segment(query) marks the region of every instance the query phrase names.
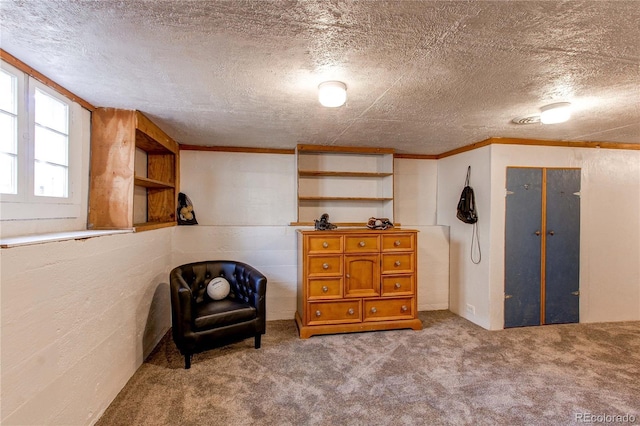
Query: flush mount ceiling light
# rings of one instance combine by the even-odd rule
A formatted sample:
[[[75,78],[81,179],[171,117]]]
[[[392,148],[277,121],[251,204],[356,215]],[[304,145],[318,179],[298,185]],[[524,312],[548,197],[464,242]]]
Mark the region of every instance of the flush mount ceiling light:
[[[318,87],[318,96],[320,104],[326,107],[338,107],[344,105],[346,101],[346,85],[339,81],[329,81],[321,83]]]
[[[565,122],[569,120],[571,116],[571,104],[568,102],[561,102],[548,105],[541,107],[540,121],[544,124],[552,124],[561,123]]]

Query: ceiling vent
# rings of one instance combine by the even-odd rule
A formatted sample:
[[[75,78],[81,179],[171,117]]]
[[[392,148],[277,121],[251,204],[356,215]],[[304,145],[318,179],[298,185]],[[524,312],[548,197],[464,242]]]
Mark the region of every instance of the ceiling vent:
[[[540,117],[540,115],[533,115],[531,116],[527,116],[514,118],[512,121],[514,123],[520,125],[532,124],[536,124],[541,122]]]

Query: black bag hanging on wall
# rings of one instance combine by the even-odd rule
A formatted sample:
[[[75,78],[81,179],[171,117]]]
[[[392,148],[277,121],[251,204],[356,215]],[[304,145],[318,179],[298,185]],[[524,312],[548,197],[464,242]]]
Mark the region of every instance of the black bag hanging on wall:
[[[469,186],[470,180],[470,165],[468,168],[464,187],[461,194],[457,207],[457,218],[465,223],[473,224],[477,222],[478,218],[475,203],[474,190]]]
[[[198,223],[196,219],[195,213],[192,202],[186,194],[180,192],[178,195],[177,220],[178,225],[197,225]]]
[[[457,207],[457,218],[465,223],[473,224],[471,247],[470,257],[472,262],[478,265],[481,261],[481,249],[478,234],[478,216],[476,208],[474,191],[470,185],[470,165],[468,168],[464,187],[461,194]],[[477,246],[477,258],[474,254],[474,247]]]

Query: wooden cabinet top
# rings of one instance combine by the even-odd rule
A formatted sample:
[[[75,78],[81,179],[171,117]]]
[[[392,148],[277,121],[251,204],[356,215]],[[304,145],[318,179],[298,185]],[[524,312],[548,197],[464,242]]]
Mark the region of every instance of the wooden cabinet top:
[[[298,229],[297,232],[303,235],[328,235],[351,234],[359,234],[374,233],[378,234],[403,233],[416,233],[420,231],[412,229],[396,228],[392,228],[384,230],[378,230],[366,228],[348,228],[342,229],[338,228],[333,230],[308,230]]]

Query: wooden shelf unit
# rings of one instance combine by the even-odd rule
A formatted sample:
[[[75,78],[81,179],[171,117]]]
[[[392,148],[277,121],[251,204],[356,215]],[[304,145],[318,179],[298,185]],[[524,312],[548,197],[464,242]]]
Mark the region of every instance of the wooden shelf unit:
[[[92,112],[91,159],[91,169],[89,202],[88,229],[133,229],[140,231],[176,225],[176,213],[179,182],[179,147],[177,143],[139,111],[108,108],[98,108]],[[134,193],[143,193],[141,210],[145,220],[140,221],[134,211]],[[142,153],[145,167],[137,169],[136,152]]]
[[[328,213],[330,222],[340,226],[365,226],[370,217],[387,217],[393,222],[394,212],[394,165],[393,158],[394,150],[390,148],[380,148],[329,146],[299,144],[296,149],[298,220],[290,225],[312,224],[324,213]]]

